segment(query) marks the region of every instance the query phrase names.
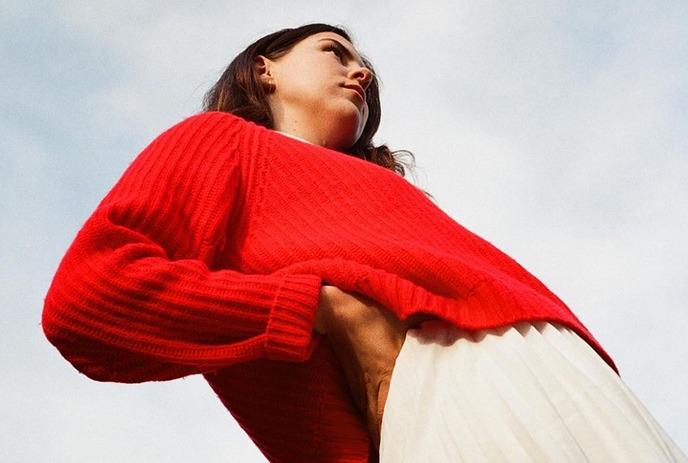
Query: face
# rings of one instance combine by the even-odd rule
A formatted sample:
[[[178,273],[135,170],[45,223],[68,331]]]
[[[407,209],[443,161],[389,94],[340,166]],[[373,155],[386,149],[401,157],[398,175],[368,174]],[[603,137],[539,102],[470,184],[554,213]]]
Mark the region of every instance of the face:
[[[365,98],[365,91],[371,80],[372,74],[363,64],[360,56],[349,41],[335,33],[325,32],[312,35],[300,41],[286,54],[273,60],[261,56],[256,60],[262,82],[272,89],[268,97],[277,129],[308,137],[309,141],[336,149],[346,149],[358,140],[367,121],[369,108]]]

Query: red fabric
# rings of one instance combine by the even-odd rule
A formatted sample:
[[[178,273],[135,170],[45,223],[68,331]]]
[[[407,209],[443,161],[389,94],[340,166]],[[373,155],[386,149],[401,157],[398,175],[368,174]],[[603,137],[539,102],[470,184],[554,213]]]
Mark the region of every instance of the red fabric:
[[[42,325],[46,337],[76,369],[94,380],[130,383],[167,380],[202,373],[223,403],[271,462],[367,462],[370,443],[362,419],[356,414],[326,337],[311,331],[322,283],[370,296],[403,319],[418,312],[429,313],[466,329],[485,329],[524,320],[547,320],[563,323],[577,332],[618,372],[612,360],[568,307],[529,272],[490,243],[464,228],[436,206],[424,193],[398,174],[353,156],[296,140],[226,113],[210,112],[190,116],[162,133],[136,157],[79,231],[59,265],[44,301]]]

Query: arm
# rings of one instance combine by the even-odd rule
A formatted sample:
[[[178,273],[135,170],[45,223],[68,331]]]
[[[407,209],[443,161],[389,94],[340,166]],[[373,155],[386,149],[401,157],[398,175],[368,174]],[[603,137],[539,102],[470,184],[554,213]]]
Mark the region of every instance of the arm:
[[[124,382],[163,380],[212,371],[235,363],[261,358],[298,362],[307,360],[317,340],[312,331],[322,281],[318,275],[247,275],[231,269],[211,270],[214,251],[224,241],[234,208],[243,207],[242,170],[241,148],[256,139],[255,127],[235,116],[219,113],[204,113],[190,117],[164,132],[142,151],[84,224],[61,261],[43,303],[42,326],[46,337],[75,368],[94,380]]]

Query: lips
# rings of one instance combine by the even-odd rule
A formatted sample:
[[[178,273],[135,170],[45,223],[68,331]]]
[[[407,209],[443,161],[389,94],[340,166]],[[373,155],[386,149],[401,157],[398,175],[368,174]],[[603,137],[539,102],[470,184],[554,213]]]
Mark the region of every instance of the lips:
[[[365,93],[361,86],[355,85],[345,85],[345,89],[346,88],[356,91],[364,102],[365,102],[366,98],[365,97]]]

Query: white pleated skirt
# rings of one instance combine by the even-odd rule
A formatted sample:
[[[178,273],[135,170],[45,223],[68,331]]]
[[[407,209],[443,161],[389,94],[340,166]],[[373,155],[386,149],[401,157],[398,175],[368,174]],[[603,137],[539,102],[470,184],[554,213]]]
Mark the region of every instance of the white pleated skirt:
[[[381,463],[576,462],[616,463],[621,462],[688,462],[687,458],[620,378],[589,345],[571,330],[561,325],[544,322],[521,322],[511,326],[476,332],[459,329],[443,321],[431,320],[408,332],[393,371],[381,428],[380,459]]]

